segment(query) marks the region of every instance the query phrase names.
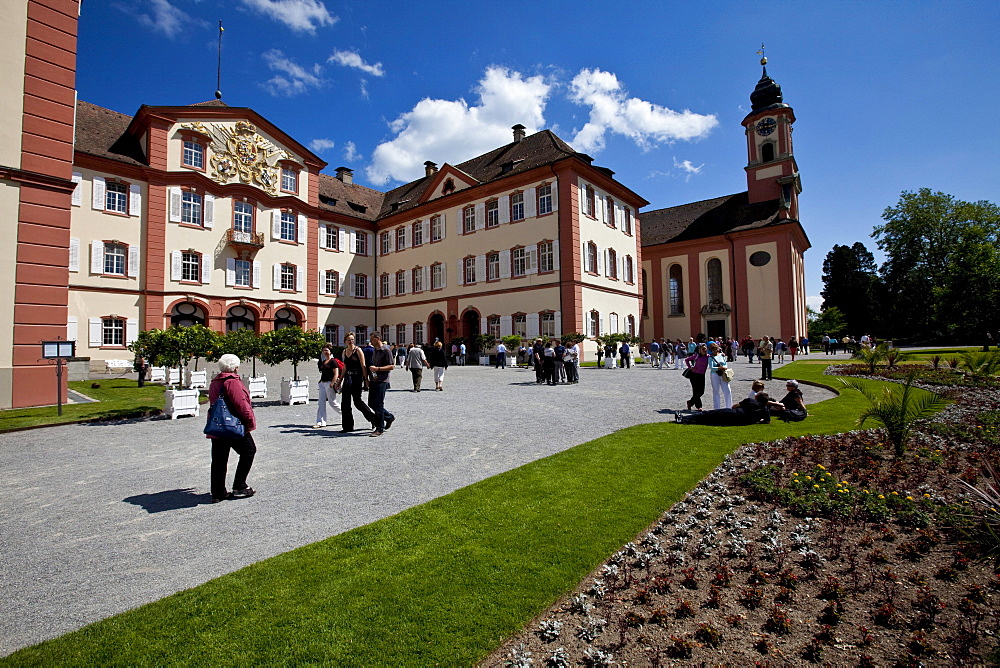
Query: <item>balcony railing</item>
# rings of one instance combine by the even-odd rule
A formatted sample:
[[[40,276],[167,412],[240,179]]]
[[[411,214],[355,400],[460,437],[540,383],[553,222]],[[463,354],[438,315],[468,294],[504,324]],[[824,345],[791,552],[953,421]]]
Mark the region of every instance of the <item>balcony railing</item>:
[[[264,235],[259,233],[246,232],[232,229],[228,229],[226,233],[227,242],[231,245],[237,248],[248,249],[259,249],[264,247]]]

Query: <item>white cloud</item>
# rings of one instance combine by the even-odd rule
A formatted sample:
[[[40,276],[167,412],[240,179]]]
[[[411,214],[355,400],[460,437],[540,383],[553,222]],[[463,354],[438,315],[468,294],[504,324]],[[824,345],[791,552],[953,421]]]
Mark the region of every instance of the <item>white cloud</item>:
[[[353,141],[347,141],[344,146],[343,156],[345,161],[350,162],[354,162],[364,158],[361,154],[357,152],[355,144]]]
[[[361,78],[360,83],[360,93],[361,97],[365,99],[369,99],[369,94],[367,86],[367,80]]]
[[[518,123],[527,127],[529,134],[545,124],[543,114],[551,86],[541,76],[525,77],[520,73],[497,66],[490,66],[476,88],[480,104],[471,107],[464,99],[446,100],[425,98],[416,104],[412,110],[401,115],[389,124],[394,138],[375,147],[372,164],[365,170],[370,182],[384,184],[390,180],[407,181],[418,178],[424,174],[423,163],[429,159],[439,164],[460,162],[512,141],[511,126]]]
[[[194,19],[180,9],[174,6],[167,0],[150,0],[150,13],[137,13],[136,16],[140,23],[172,39],[184,29],[196,25],[203,27],[208,24],[203,21]]]
[[[330,13],[322,2],[318,0],[242,0],[243,5],[269,17],[285,24],[294,31],[315,34],[316,28],[335,24],[339,19]]]
[[[344,50],[335,50],[327,60],[328,63],[335,63],[343,66],[357,69],[377,77],[382,77],[385,73],[382,65],[380,62],[372,64],[365,62],[358,53]]]
[[[822,296],[807,296],[806,305],[810,308],[819,313],[824,300]]]
[[[578,104],[591,107],[589,120],[570,142],[578,150],[586,152],[598,152],[605,146],[605,137],[608,132],[627,136],[642,148],[647,149],[654,144],[671,142],[680,139],[690,140],[704,137],[719,123],[715,115],[702,115],[686,110],[678,112],[662,106],[635,98],[630,98],[615,74],[597,69],[584,69],[579,72],[570,83],[569,99]]]
[[[689,175],[699,174],[704,164],[695,167],[689,160],[685,160],[678,162],[676,158],[673,158],[674,169],[680,169]]]
[[[333,149],[335,146],[335,142],[327,138],[317,138],[309,142],[308,147],[315,153],[321,153]]]
[[[315,64],[310,68],[302,67],[289,59],[279,50],[273,49],[262,54],[262,58],[266,61],[270,70],[277,73],[276,75],[261,85],[274,96],[294,96],[305,92],[309,89],[321,87],[325,81],[321,78],[322,70],[321,65]]]

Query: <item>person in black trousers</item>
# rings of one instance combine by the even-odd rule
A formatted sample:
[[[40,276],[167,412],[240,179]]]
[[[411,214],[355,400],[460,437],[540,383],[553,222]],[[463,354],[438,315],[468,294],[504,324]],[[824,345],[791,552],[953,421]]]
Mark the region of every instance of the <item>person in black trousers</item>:
[[[374,425],[376,416],[362,398],[362,392],[368,389],[367,365],[362,350],[355,345],[355,337],[354,333],[348,333],[345,339],[345,346],[343,354],[345,370],[342,386],[343,399],[341,403],[342,419],[342,433],[354,431],[354,415],[351,407],[352,403],[362,414],[366,420]]]

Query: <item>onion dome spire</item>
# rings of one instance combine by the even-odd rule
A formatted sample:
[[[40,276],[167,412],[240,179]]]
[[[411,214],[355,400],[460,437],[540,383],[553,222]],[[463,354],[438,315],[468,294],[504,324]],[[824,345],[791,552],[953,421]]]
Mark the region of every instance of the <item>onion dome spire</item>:
[[[760,61],[762,68],[762,76],[750,97],[752,111],[755,112],[773,106],[783,106],[783,98],[780,86],[772,79],[767,75],[766,68],[767,59],[763,55],[763,43],[762,48],[758,53],[762,54]]]

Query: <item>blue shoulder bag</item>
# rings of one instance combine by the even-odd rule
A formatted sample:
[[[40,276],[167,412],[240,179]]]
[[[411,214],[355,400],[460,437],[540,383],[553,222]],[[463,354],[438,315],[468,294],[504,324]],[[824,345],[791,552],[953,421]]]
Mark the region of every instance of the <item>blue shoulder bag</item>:
[[[226,438],[240,438],[244,436],[244,425],[229,409],[224,396],[220,395],[214,404],[210,407],[207,417],[207,423],[203,433],[210,436]]]

